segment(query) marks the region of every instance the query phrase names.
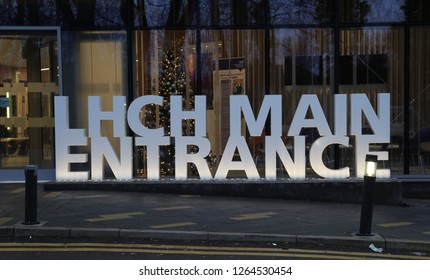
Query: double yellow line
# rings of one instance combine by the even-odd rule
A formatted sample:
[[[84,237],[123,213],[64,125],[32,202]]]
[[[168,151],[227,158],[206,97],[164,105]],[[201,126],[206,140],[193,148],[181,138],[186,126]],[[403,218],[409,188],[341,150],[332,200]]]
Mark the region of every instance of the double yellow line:
[[[10,242],[8,243],[0,243],[0,252],[98,252],[121,253],[169,254],[176,255],[202,255],[231,256],[244,257],[248,256],[261,257],[269,257],[295,259],[321,259],[344,260],[394,259],[399,260],[430,260],[430,257],[410,255],[390,254],[381,254],[362,252],[352,252],[328,250],[314,250],[308,249],[286,248],[245,247],[229,247],[207,246],[172,245],[156,244],[121,244],[99,243],[24,243]]]

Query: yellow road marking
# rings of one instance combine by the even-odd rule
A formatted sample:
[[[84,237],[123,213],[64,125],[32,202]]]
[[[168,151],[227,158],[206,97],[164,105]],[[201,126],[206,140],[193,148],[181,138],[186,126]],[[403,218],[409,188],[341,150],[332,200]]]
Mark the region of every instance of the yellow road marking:
[[[163,207],[155,208],[153,209],[157,211],[161,211],[178,210],[185,209],[194,208],[191,206],[175,206],[171,207]]]
[[[13,220],[13,218],[7,217],[3,217],[1,218],[0,219],[0,225],[6,224],[8,222],[12,220]]]
[[[50,193],[45,195],[44,197],[47,198],[54,198],[60,195],[61,194],[63,193],[61,192],[50,192]]]
[[[16,193],[21,193],[25,191],[25,188],[18,188],[14,190],[9,192],[9,193],[18,194]]]
[[[8,243],[0,243],[0,251],[66,251],[90,251],[144,253],[160,253],[183,254],[198,254],[221,255],[240,255],[269,256],[300,257],[313,258],[368,259],[412,259],[429,260],[429,257],[408,255],[380,254],[361,252],[352,252],[324,250],[298,249],[293,248],[289,249],[278,248],[244,247],[228,247],[206,246],[173,245],[153,244],[120,244],[98,243],[24,243],[10,242]]]
[[[193,225],[196,223],[190,222],[181,222],[183,223],[178,223],[166,224],[150,226],[150,228],[156,229],[160,229],[176,227],[179,227]]]
[[[378,224],[378,226],[385,227],[397,227],[411,225],[415,223],[407,222],[398,222],[396,223],[392,223]]]
[[[104,215],[99,215],[99,218],[86,219],[86,221],[94,222],[105,221],[115,220],[122,219],[127,219],[134,218],[133,216],[146,214],[142,212],[131,212],[129,213],[110,214]]]
[[[275,215],[279,213],[271,212],[263,212],[261,213],[243,214],[237,217],[230,218],[233,220],[247,220],[258,219],[267,218],[271,218],[272,215]]]
[[[76,196],[75,199],[83,199],[98,198],[108,197],[111,195],[88,195],[86,196]]]
[[[158,254],[163,253],[163,254],[186,255],[208,255],[231,256],[246,256],[269,257],[287,257],[302,258],[325,259],[354,260],[373,259],[378,259],[376,258],[370,258],[358,257],[335,255],[302,254],[286,253],[275,253],[253,252],[235,252],[213,251],[193,251],[171,250],[131,249],[109,248],[0,248],[0,251],[5,252],[78,252],[100,252],[123,253],[149,253]]]

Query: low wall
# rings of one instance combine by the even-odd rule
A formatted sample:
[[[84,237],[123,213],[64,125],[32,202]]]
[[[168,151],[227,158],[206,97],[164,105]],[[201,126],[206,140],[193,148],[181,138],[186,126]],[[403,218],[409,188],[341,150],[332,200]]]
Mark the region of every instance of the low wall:
[[[123,181],[112,180],[98,181],[76,181],[72,182],[52,181],[44,184],[44,190],[48,191],[69,190],[100,190],[142,192],[198,195],[236,196],[243,197],[275,198],[284,199],[352,203],[361,203],[363,180],[356,179],[336,180],[337,181],[322,179],[292,180],[278,180],[274,181],[264,180],[254,181],[243,179],[235,179],[219,181],[215,180],[210,181],[194,180],[189,180],[179,181],[166,179],[158,181],[139,180]],[[401,204],[403,199],[401,182],[395,179],[377,180],[375,184],[375,204]]]

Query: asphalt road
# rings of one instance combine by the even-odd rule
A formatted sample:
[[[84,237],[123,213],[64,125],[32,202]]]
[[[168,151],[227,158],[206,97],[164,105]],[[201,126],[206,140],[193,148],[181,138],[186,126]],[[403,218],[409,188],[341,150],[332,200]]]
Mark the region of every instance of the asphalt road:
[[[141,260],[256,260],[260,259],[267,260],[369,260],[377,259],[396,260],[430,260],[428,253],[402,250],[384,250],[381,254],[370,249],[361,249],[354,247],[301,244],[258,242],[225,242],[187,241],[138,240],[127,242],[123,240],[105,239],[100,240],[86,239],[32,238],[3,238],[0,242],[0,260],[7,260]]]
[[[41,228],[48,227],[150,230],[170,230],[210,232],[274,234],[326,236],[350,236],[359,229],[360,219],[360,204],[355,204],[271,199],[162,194],[131,192],[95,191],[43,191],[39,187],[38,202],[38,218],[42,223]],[[430,236],[430,200],[408,200],[402,205],[375,205],[373,213],[373,232],[387,238],[428,241]],[[8,185],[0,185],[0,227],[12,227],[20,225],[24,218],[24,187],[18,183]]]

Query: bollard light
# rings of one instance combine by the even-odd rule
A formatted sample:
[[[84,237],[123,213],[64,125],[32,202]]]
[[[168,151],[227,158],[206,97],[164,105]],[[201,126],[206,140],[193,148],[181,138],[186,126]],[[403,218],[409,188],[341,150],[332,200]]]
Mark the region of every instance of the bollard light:
[[[365,161],[365,176],[372,177],[376,177],[377,163],[377,156],[375,155],[367,155]]]
[[[372,223],[373,210],[374,188],[374,184],[376,180],[377,162],[377,155],[367,155],[365,165],[365,172],[363,184],[362,201],[361,215],[360,224],[360,230],[358,235],[365,236],[371,236],[373,235],[371,231]]]

